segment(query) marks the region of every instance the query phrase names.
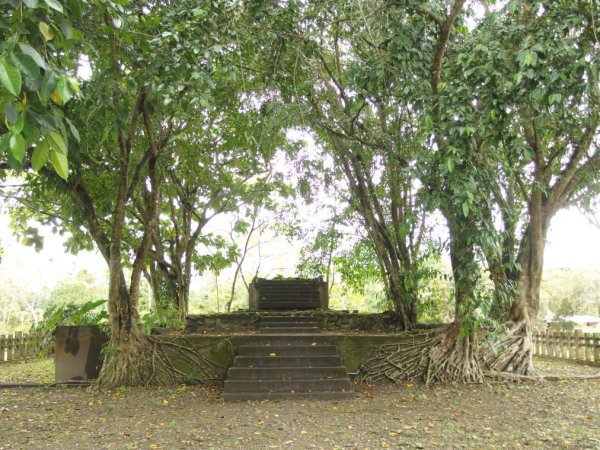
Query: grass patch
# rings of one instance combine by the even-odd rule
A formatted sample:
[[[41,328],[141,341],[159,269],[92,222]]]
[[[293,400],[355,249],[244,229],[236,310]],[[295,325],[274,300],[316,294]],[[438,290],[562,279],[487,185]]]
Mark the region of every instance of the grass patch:
[[[0,363],[0,383],[50,383],[54,382],[54,358],[35,358],[29,360],[10,362],[6,362]]]

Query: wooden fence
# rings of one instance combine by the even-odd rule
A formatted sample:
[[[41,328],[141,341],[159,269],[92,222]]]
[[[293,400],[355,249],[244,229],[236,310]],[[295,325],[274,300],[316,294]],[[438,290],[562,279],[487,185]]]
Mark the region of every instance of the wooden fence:
[[[600,333],[584,333],[577,331],[573,332],[534,332],[534,339],[535,355],[551,358],[575,361],[582,364],[600,366]]]
[[[15,332],[14,335],[0,335],[0,362],[12,361],[25,359],[39,356],[42,349],[45,334],[27,334],[20,332]]]

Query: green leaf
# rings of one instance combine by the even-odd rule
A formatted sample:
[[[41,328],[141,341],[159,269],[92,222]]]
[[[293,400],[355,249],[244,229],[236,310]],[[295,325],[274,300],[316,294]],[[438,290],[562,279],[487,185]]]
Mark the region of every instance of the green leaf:
[[[550,105],[557,104],[561,102],[562,97],[561,93],[556,93],[550,95],[548,100]]]
[[[29,112],[37,124],[41,127],[44,132],[54,131],[58,129],[58,125],[56,119],[51,114],[45,113],[37,113],[30,110]]]
[[[51,149],[56,152],[65,155],[68,153],[68,148],[62,135],[56,132],[50,132],[46,138]]]
[[[11,152],[7,152],[7,159],[10,167],[14,170],[18,172],[22,170],[23,166],[22,162],[16,159],[15,158]]]
[[[53,39],[54,35],[48,24],[42,21],[38,25],[38,27],[40,31],[44,37],[46,41],[49,41]]]
[[[81,140],[80,135],[78,130],[72,122],[72,121],[67,118],[65,118],[66,121],[69,126],[71,132],[74,137],[78,143],[82,141]]]
[[[10,150],[13,157],[21,164],[25,156],[26,148],[26,142],[24,138],[19,134],[13,134],[10,139]]]
[[[399,228],[399,234],[402,239],[407,236],[410,232],[410,225],[407,223],[405,222],[401,224]]]
[[[5,135],[0,136],[0,152],[4,152],[9,150],[10,148],[10,140],[11,134],[9,133],[3,134]]]
[[[32,156],[32,167],[35,171],[39,171],[40,169],[44,167],[49,157],[50,149],[49,151],[49,146],[46,140],[44,140],[38,144],[34,150]]]
[[[80,90],[79,84],[77,80],[74,78],[70,77],[68,78],[69,84],[74,92],[78,94],[79,94]]]
[[[16,65],[19,69],[22,75],[32,78],[36,79],[40,78],[40,68],[31,56],[23,53],[12,53],[10,56],[11,59]]]
[[[451,158],[447,158],[446,161],[446,166],[449,173],[451,173],[453,170],[454,164],[454,160]]]
[[[45,3],[51,8],[62,13],[64,12],[63,9],[62,5],[56,0],[45,0]]]
[[[523,73],[521,72],[519,72],[514,75],[514,81],[517,85],[518,84],[522,81]]]
[[[66,180],[68,176],[68,161],[66,155],[62,154],[55,151],[50,151],[50,159],[53,166],[58,175],[62,178]]]
[[[45,69],[47,67],[45,62],[42,56],[32,47],[28,45],[23,43],[19,43],[18,45],[22,53],[23,53],[31,57],[40,68]]]
[[[22,81],[21,74],[18,68],[13,62],[3,56],[0,60],[0,82],[10,93],[16,97],[20,96]]]
[[[467,217],[469,213],[469,208],[468,201],[467,203],[466,201],[462,203],[462,211],[465,217]]]
[[[22,133],[26,140],[31,143],[37,142],[38,139],[41,133],[40,127],[36,126],[34,117],[31,113],[31,109],[24,111],[23,116],[24,114],[24,124]]]
[[[10,131],[14,134],[20,134],[23,129],[25,120],[24,116],[26,115],[23,113],[19,113],[17,119],[13,124],[9,126]]]
[[[67,77],[63,75],[58,81],[56,87],[56,92],[65,104],[72,98],[71,90],[69,86],[69,82]]]
[[[38,7],[39,5],[39,0],[24,0],[24,2],[28,7],[33,9]]]
[[[63,18],[60,21],[60,23],[61,29],[65,38],[69,40],[73,38],[73,29],[70,23]]]
[[[4,105],[4,112],[9,125],[13,124],[17,121],[18,117],[18,112],[19,114],[16,104],[13,102],[6,102]]]
[[[113,24],[115,27],[116,28],[121,28],[122,24],[122,19],[120,16],[116,15],[116,16],[111,17]]]
[[[41,95],[45,99],[49,97],[56,88],[58,81],[58,77],[51,71],[49,70],[45,73],[40,90]]]

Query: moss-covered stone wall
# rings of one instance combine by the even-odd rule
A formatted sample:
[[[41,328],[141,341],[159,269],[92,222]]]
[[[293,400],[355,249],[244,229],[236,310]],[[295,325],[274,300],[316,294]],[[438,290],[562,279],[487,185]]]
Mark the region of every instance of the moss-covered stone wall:
[[[186,333],[192,333],[215,332],[219,333],[240,332],[259,329],[262,317],[271,316],[311,316],[319,320],[320,328],[326,331],[337,332],[362,331],[375,332],[383,332],[400,331],[396,315],[392,312],[369,314],[355,312],[341,311],[318,310],[314,311],[271,312],[267,311],[240,311],[232,313],[197,315],[189,315],[186,319]]]
[[[398,342],[407,338],[407,333],[391,334],[347,334],[338,333],[325,335],[331,342],[336,345],[340,353],[345,367],[348,373],[355,373],[366,360],[370,358],[373,350],[379,346]],[[190,334],[181,337],[181,341],[197,350],[202,356],[220,366],[223,379],[225,378],[227,368],[232,364],[238,347],[243,343],[250,343],[252,335],[241,335],[220,336],[197,334]]]

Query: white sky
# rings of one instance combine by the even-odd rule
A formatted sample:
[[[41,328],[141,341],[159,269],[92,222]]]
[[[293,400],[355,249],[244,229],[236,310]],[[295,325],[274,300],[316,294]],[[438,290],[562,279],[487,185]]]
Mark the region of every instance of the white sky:
[[[575,208],[559,211],[552,221],[548,236],[545,257],[545,268],[568,268],[583,267],[600,269],[600,230],[589,223],[587,219]]]

